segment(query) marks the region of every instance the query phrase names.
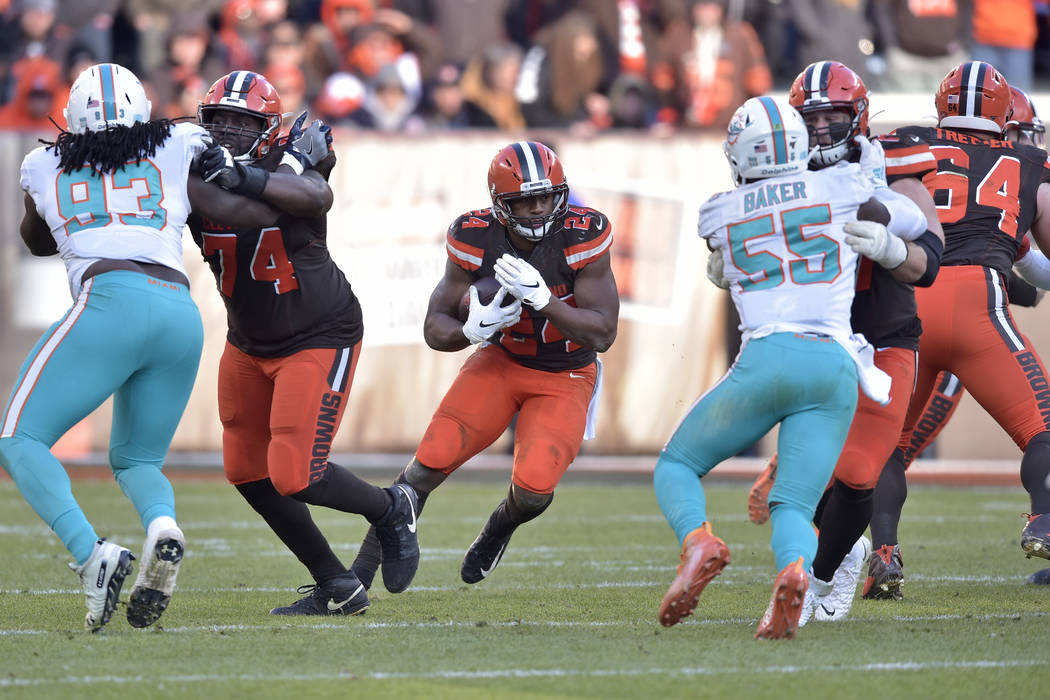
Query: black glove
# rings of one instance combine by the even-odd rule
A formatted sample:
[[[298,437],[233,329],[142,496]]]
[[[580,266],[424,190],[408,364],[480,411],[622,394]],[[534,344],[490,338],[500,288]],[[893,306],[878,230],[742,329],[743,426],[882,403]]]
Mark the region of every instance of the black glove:
[[[263,169],[245,165],[235,160],[226,148],[211,140],[206,149],[199,155],[197,163],[202,179],[206,182],[212,182],[231,192],[257,199],[261,197],[270,173]]]
[[[304,170],[313,168],[332,152],[332,139],[331,127],[319,120],[315,120],[306,130],[302,132],[302,126],[307,117],[308,111],[303,111],[293,124],[288,134],[286,152],[297,160]]]

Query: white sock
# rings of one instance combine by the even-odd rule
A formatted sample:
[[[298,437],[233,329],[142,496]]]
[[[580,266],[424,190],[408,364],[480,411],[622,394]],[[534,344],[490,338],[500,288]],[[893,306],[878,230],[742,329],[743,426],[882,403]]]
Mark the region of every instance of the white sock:
[[[159,516],[151,521],[147,529],[147,540],[157,537],[161,531],[172,529],[181,531],[176,522],[171,516]]]

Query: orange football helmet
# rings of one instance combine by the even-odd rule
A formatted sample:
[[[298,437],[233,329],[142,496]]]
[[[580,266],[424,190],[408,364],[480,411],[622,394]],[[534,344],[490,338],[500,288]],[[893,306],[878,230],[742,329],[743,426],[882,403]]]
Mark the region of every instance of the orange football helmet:
[[[236,159],[250,162],[265,156],[277,145],[282,117],[280,96],[277,91],[263,75],[249,71],[233,71],[213,83],[198,109],[198,122],[220,142],[232,138],[246,144],[242,153],[232,153]],[[243,128],[227,124],[213,126],[215,114],[223,109],[259,118],[260,129]]]
[[[852,155],[858,147],[853,139],[858,135],[868,135],[869,106],[868,91],[863,81],[852,69],[837,61],[817,61],[808,66],[794,79],[789,92],[789,103],[806,118],[806,114],[826,110],[838,110],[846,112],[851,118],[850,124],[833,124],[823,129],[809,128],[810,146],[814,150],[813,161],[824,168]],[[823,145],[819,142],[826,131],[831,141],[830,145]]]
[[[1034,105],[1028,95],[1018,88],[1011,86],[1012,100],[1012,118],[1007,122],[1003,133],[1005,138],[1011,141],[1031,144],[1041,148],[1045,148],[1045,126],[1036,113]]]
[[[990,64],[979,61],[968,61],[951,70],[942,81],[935,95],[935,102],[939,127],[969,129],[1001,134],[1012,113],[1012,95],[1006,79]]]
[[[537,241],[552,232],[551,225],[565,215],[568,205],[568,187],[560,161],[551,149],[541,143],[532,141],[519,141],[503,147],[491,162],[488,173],[489,190],[496,218],[509,229],[527,239]],[[515,216],[512,212],[511,205],[514,201],[549,194],[554,196],[553,210],[548,214],[536,216]]]

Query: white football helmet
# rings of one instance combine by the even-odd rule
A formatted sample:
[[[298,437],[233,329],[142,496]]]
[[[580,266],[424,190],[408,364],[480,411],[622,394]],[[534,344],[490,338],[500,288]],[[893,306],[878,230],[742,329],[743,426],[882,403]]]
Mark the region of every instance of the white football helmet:
[[[139,80],[130,70],[116,63],[95,64],[81,72],[71,87],[67,104],[63,112],[70,132],[78,134],[90,131],[102,131],[112,126],[130,126],[135,123],[150,121],[151,105]]]
[[[723,148],[730,165],[734,180],[738,186],[746,181],[802,172],[807,169],[809,156],[809,140],[807,127],[801,115],[790,105],[786,99],[764,96],[748,99],[734,114],[730,122]]]

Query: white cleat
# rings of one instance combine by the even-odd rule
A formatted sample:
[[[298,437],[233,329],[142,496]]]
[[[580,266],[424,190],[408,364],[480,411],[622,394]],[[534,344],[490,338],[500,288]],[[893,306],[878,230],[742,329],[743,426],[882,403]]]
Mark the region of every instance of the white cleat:
[[[803,603],[802,609],[799,620],[799,627],[804,626],[813,617],[815,609],[819,607],[820,601],[824,600],[832,590],[833,583],[820,580],[813,575],[812,569],[808,572],[809,584]]]
[[[111,618],[116,608],[125,578],[131,573],[134,557],[129,550],[100,538],[95,544],[89,559],[81,566],[70,563],[70,567],[78,576],[85,590],[87,613],[85,617],[85,628],[92,632],[99,632]]]
[[[140,569],[127,604],[127,617],[129,624],[137,628],[148,627],[157,621],[170,603],[179,567],[185,552],[185,538],[183,532],[177,526],[161,530],[152,537],[148,536],[144,544]]]
[[[872,552],[872,546],[869,539],[862,535],[846,556],[834,574],[831,592],[816,604],[813,610],[814,618],[819,621],[840,621],[848,615],[855,597],[858,583],[861,579],[866,563]]]

